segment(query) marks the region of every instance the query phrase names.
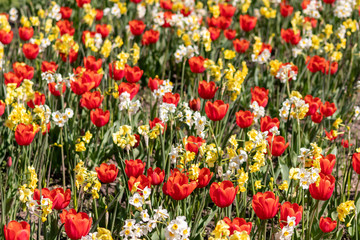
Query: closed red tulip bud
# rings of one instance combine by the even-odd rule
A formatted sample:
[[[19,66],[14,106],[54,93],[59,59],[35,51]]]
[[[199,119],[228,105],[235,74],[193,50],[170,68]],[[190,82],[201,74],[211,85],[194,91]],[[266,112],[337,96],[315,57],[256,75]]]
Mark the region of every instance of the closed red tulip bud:
[[[235,38],[236,34],[236,30],[231,29],[227,29],[225,30],[224,31],[224,36],[229,40],[231,40]]]
[[[67,20],[61,20],[57,22],[56,25],[60,30],[60,35],[62,36],[66,34],[71,35],[69,36],[73,36],[75,32],[75,28],[73,27],[73,23]]]
[[[229,104],[225,104],[222,100],[217,100],[213,103],[209,101],[205,103],[205,110],[206,114],[210,120],[214,121],[218,121],[222,120],[225,116],[228,110],[229,106]]]
[[[24,54],[26,58],[32,60],[36,58],[39,53],[39,46],[36,44],[28,43],[26,43],[24,44],[22,49]]]
[[[0,117],[4,114],[6,105],[5,102],[4,103],[1,99],[0,102]]]
[[[34,74],[34,68],[24,63],[15,62],[13,65],[13,69],[16,76],[23,80],[24,79],[32,80],[31,79],[33,78]]]
[[[98,108],[90,112],[90,117],[93,124],[98,127],[101,127],[105,125],[109,122],[110,114],[109,110],[106,110],[105,113],[102,109]]]
[[[293,11],[293,7],[290,5],[286,4],[286,2],[282,2],[280,5],[280,12],[283,17],[287,17],[291,15]]]
[[[188,60],[190,67],[191,72],[196,73],[203,73],[205,70],[204,64],[205,60],[202,56],[194,56]]]
[[[260,219],[264,220],[273,218],[277,213],[279,209],[280,204],[279,203],[279,197],[276,197],[274,193],[272,192],[268,191],[264,193],[260,192],[256,193],[253,197],[252,203],[252,207],[255,213]]]
[[[126,164],[125,168],[125,172],[129,179],[132,176],[136,178],[139,176],[144,173],[144,168],[145,170],[146,163],[139,159],[134,160],[130,159],[131,160],[125,160],[125,164]]]
[[[227,29],[231,24],[232,20],[231,18],[228,18],[221,16],[218,19],[218,27],[223,30]]]
[[[24,40],[22,41],[27,41],[31,39],[33,37],[34,31],[32,27],[19,27],[19,35],[20,39]]]
[[[133,148],[137,148],[140,144],[141,138],[140,140],[140,135],[138,134],[134,134],[136,141],[135,146],[134,144]]]
[[[96,91],[92,92],[87,92],[83,94],[81,99],[80,100],[80,106],[83,107],[87,108],[89,110],[99,108],[104,98],[99,91]]]
[[[330,65],[330,61],[326,61],[325,67],[326,68],[322,69],[322,73],[325,73],[327,75],[333,75],[337,72],[338,68],[338,63],[336,62],[332,62]]]
[[[212,200],[218,207],[223,208],[230,206],[233,202],[236,196],[238,190],[238,186],[235,188],[232,182],[227,180],[224,181],[219,183],[215,182],[211,184],[210,189],[210,196]]]
[[[319,123],[321,122],[323,118],[323,114],[316,112],[311,116],[311,120],[315,123]]]
[[[13,31],[6,32],[3,28],[1,31],[0,29],[0,42],[5,45],[6,45],[10,44],[13,38]]]
[[[316,55],[312,57],[308,57],[306,61],[307,67],[310,72],[315,73],[319,71],[323,71],[325,68],[326,64],[326,60],[323,58],[317,55]]]
[[[162,188],[164,194],[168,195],[174,199],[175,200],[182,200],[186,198],[194,191],[197,186],[197,184],[195,181],[189,182],[188,177],[183,173],[182,173],[177,169],[173,170],[172,170],[171,174],[168,179],[164,184]]]
[[[240,39],[235,39],[233,42],[233,44],[234,48],[237,53],[245,53],[249,47],[250,46],[250,42],[244,39],[238,40]]]
[[[297,45],[301,39],[300,32],[299,30],[297,34],[296,35],[293,29],[289,29],[285,30],[286,29],[281,29],[281,36],[283,40],[287,43],[291,43],[293,45]]]
[[[353,145],[354,144],[349,144],[348,140],[346,140],[342,139],[341,141],[341,145],[345,148],[350,148],[348,147]]]
[[[62,17],[62,19],[68,19],[70,18],[72,13],[72,9],[69,7],[61,7],[60,9],[60,13]]]
[[[198,176],[197,183],[198,183],[197,188],[203,188],[207,186],[211,180],[212,177],[214,173],[212,173],[207,167],[201,169]]]
[[[87,56],[89,57],[84,57],[83,59],[84,65],[86,69],[94,71],[98,71],[101,68],[102,64],[102,60],[101,58],[97,59],[93,56]]]
[[[129,24],[128,22],[130,29],[131,33],[136,36],[141,35],[146,27],[146,26],[143,21],[139,20],[131,20],[133,21],[129,21]]]
[[[118,168],[113,164],[109,164],[103,163],[99,166],[101,167],[96,167],[95,169],[97,173],[98,179],[103,183],[108,184],[106,183],[111,183],[115,181],[118,174]]]
[[[151,90],[152,92],[158,89],[160,85],[162,85],[163,84],[163,80],[162,80],[157,77],[153,78],[149,77],[148,86]]]
[[[133,83],[129,83],[121,82],[119,86],[118,87],[118,91],[120,96],[123,92],[126,92],[130,94],[130,99],[132,100],[138,92],[141,85]]]
[[[237,125],[241,128],[247,128],[251,126],[253,122],[254,116],[254,114],[252,112],[248,111],[244,111],[240,110],[240,111],[235,113],[236,117],[236,121]]]
[[[12,165],[12,157],[8,157],[7,162],[7,167],[11,167]]]
[[[109,34],[111,29],[111,26],[106,24],[97,24],[95,28],[97,33],[100,33],[102,37],[102,38],[106,38]]]
[[[281,136],[270,136],[266,139],[268,140],[269,148],[271,152],[272,156],[273,156],[277,157],[282,155],[285,151],[286,149],[289,145],[289,143],[286,143],[284,138]]]
[[[193,99],[189,101],[189,105],[190,109],[192,109],[194,111],[199,111],[201,107],[201,103],[199,98],[194,98],[196,99]]]
[[[208,82],[204,80],[199,82],[198,90],[199,96],[203,99],[210,99],[214,98],[215,95],[219,87],[216,86],[215,82],[211,81],[212,82]]]
[[[49,91],[50,91],[52,95],[56,96],[60,96],[61,94],[65,93],[66,89],[66,85],[63,81],[62,86],[61,88],[61,85],[58,91],[56,87],[57,83],[53,82],[48,84]],[[59,91],[60,89],[62,92],[62,93]]]
[[[32,109],[36,107],[34,106],[44,105],[45,103],[45,95],[40,93],[36,91],[34,95],[34,98],[31,100],[27,102],[28,107],[32,108]]]
[[[336,156],[334,154],[330,154],[325,157],[323,155],[322,158],[320,160],[321,173],[326,174],[324,175],[329,175],[331,174],[335,164],[336,160]]]
[[[171,0],[160,0],[160,7],[164,9],[165,10],[172,10],[172,8],[173,4]]]
[[[317,187],[317,183],[310,184],[309,189],[311,196],[315,199],[324,201],[328,200],[331,196],[334,190],[335,186],[335,180],[334,176],[330,175],[326,175],[322,173],[320,173],[320,181]]]
[[[280,227],[282,228],[285,226],[287,226],[287,217],[294,217],[296,218],[295,223],[295,226],[291,226],[291,227],[295,227],[297,225],[298,225],[302,218],[303,208],[304,207],[300,206],[296,203],[291,204],[290,202],[286,202],[282,204],[280,208]]]
[[[353,154],[352,159],[352,164],[354,171],[358,174],[360,174],[360,153],[357,152]]]
[[[266,106],[268,102],[268,98],[269,90],[264,88],[261,88],[257,86],[255,88],[251,88],[251,102],[252,104],[255,100],[259,105],[259,106],[266,107]]]
[[[236,10],[236,7],[232,6],[234,5],[228,4],[219,4],[220,11],[220,15],[228,18],[234,17],[233,16]]]
[[[29,240],[30,238],[30,225],[26,222],[24,221],[20,222],[14,221],[10,221],[7,226],[5,224],[4,229],[4,234],[5,240]]]
[[[65,208],[69,205],[71,198],[71,190],[67,189],[65,192],[63,188],[57,188],[50,191],[49,189],[45,188],[44,187],[41,191],[41,195],[45,198],[49,198],[52,202],[53,205],[52,208],[57,210],[61,210]],[[40,201],[40,191],[37,189],[35,189],[33,199],[37,201]]]
[[[212,41],[214,41],[218,39],[220,37],[221,29],[216,27],[209,27],[208,30],[210,33],[210,37]]]
[[[271,117],[267,116],[263,117],[262,117],[260,121],[260,126],[261,132],[263,132],[268,131],[274,127],[275,127],[279,128],[280,124],[280,121],[276,117],[272,119]]]
[[[125,77],[127,81],[131,83],[135,83],[139,81],[141,78],[143,74],[143,70],[141,70],[138,66],[132,67],[126,65],[125,70]]]
[[[95,17],[96,21],[100,21],[102,19],[103,15],[103,10],[101,9],[96,9],[96,16]]]
[[[329,217],[325,218],[321,217],[320,219],[319,226],[322,232],[327,233],[331,232],[335,229],[337,225],[337,221],[335,220],[333,220]]]
[[[138,192],[140,192],[146,187],[150,188],[151,187],[151,183],[149,179],[149,178],[142,174],[143,175],[141,175],[137,177],[131,176],[128,181],[128,187],[130,191],[133,189],[134,185],[135,185]]]
[[[199,150],[199,146],[200,148],[202,144],[206,142],[207,141],[201,138],[202,137],[189,136],[187,139],[187,143],[185,147],[186,150],[189,151],[193,152],[197,154]]]
[[[305,104],[306,102],[309,106],[309,109],[307,113],[307,116],[315,114],[322,104],[321,99],[317,97],[315,98],[314,99],[312,95],[306,95],[304,98]]]
[[[242,218],[237,218],[239,217],[234,218],[232,222],[230,219],[231,218],[226,217],[222,220],[229,226],[230,236],[236,231],[239,232],[243,232],[243,231],[247,232],[247,233],[249,236],[252,228],[252,222],[246,222],[246,220]]]
[[[15,132],[15,139],[19,146],[26,146],[31,144],[36,134],[39,130],[39,128],[35,130],[33,124],[29,124],[27,125],[23,123],[21,123],[17,125]]]
[[[87,235],[90,231],[90,230],[92,223],[92,218],[88,216],[89,215],[83,212],[78,212],[78,213],[73,209],[68,210],[70,211],[63,210],[62,214],[60,214],[60,218],[62,223],[64,224],[65,230],[66,233],[69,238],[73,240],[78,240]]]
[[[151,185],[160,185],[164,180],[165,175],[165,171],[160,169],[161,168],[157,167],[153,170],[151,166],[147,171],[147,175],[151,183]]]
[[[10,83],[15,83],[18,88],[21,84],[23,80],[23,79],[18,77],[15,73],[11,72],[7,72],[9,73],[4,73],[4,77],[5,81],[4,80],[5,85],[12,84]]]
[[[218,27],[219,23],[218,18],[213,17],[211,18],[207,17],[207,21],[209,28],[212,27]]]
[[[43,61],[41,67],[41,71],[44,72],[56,72],[57,68],[58,70],[58,66],[55,62],[51,62]]]
[[[255,28],[257,22],[257,18],[252,16],[246,15],[240,15],[240,26],[243,31],[248,32]]]
[[[110,77],[117,81],[122,79],[125,75],[125,69],[117,69],[115,63],[109,63],[109,73]]]
[[[144,32],[143,36],[142,37],[142,45],[147,45],[154,44],[158,41],[160,33],[158,32],[160,31],[156,31],[152,29],[149,30]]]
[[[166,92],[168,93],[165,93],[163,97],[163,101],[164,103],[173,104],[176,106],[178,105],[180,99],[180,95],[177,93],[174,94],[170,92]]]
[[[335,105],[335,103],[330,103],[326,101],[324,105],[323,103],[322,106],[320,108],[320,112],[326,117],[332,116],[336,111],[337,109]]]

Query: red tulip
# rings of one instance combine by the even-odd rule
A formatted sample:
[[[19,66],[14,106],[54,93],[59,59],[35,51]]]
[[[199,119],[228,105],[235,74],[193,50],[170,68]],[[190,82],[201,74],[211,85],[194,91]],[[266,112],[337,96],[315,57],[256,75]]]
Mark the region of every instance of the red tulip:
[[[130,94],[130,99],[132,100],[138,92],[141,85],[133,83],[129,83],[121,82],[118,88],[119,95],[120,95],[124,92],[126,92]]]
[[[73,209],[68,210],[70,211],[63,210],[62,214],[60,214],[60,218],[62,223],[64,224],[65,230],[66,233],[69,238],[73,240],[78,240],[82,238],[82,237],[88,235],[88,232],[89,234],[92,223],[92,218],[88,216],[89,215],[83,212],[78,212],[78,213]]]
[[[234,17],[233,16],[236,10],[236,7],[232,6],[234,5],[228,4],[219,4],[220,11],[220,15],[228,18]]]
[[[285,143],[285,139],[281,136],[268,136],[267,141],[268,139],[269,148],[271,152],[272,156],[280,156],[284,153],[286,149],[289,145],[289,143]]]
[[[152,129],[158,124],[160,124],[165,130],[167,126],[158,118],[154,118],[151,122],[151,120],[149,120],[150,129]]]
[[[233,44],[234,48],[237,53],[245,53],[248,49],[250,45],[250,42],[244,39],[238,40],[240,39],[235,39],[233,42]]]
[[[205,70],[204,63],[205,59],[201,56],[194,56],[188,60],[190,67],[191,72],[196,73],[203,73]]]
[[[142,174],[143,174],[146,164],[146,163],[139,159],[134,160],[130,159],[131,160],[125,160],[125,164],[126,164],[125,168],[125,172],[129,179],[132,176],[136,178]]]
[[[21,123],[17,125],[15,132],[15,139],[19,146],[26,146],[31,144],[36,134],[39,130],[39,128],[35,129],[34,128],[33,124],[29,124],[27,125],[23,123]]]
[[[34,68],[24,63],[16,62],[14,63],[13,64],[13,69],[16,76],[23,80],[24,79],[32,80],[31,79],[33,78],[34,74]]]
[[[93,79],[92,75],[86,74],[86,76],[85,73],[83,75],[70,82],[71,90],[77,95],[81,95],[89,91],[95,87],[96,83]]]
[[[131,33],[136,36],[141,35],[146,27],[146,26],[143,21],[139,20],[131,20],[133,21],[129,21],[129,24],[128,22],[130,29]]]
[[[193,99],[189,101],[189,105],[190,109],[192,109],[194,111],[199,111],[201,107],[201,103],[199,98],[194,98],[196,99]]]
[[[62,93],[58,90],[56,90],[56,85],[58,85],[54,82],[52,82],[48,84],[49,91],[50,91],[52,95],[56,96],[60,96],[61,94]],[[63,81],[62,86],[60,90],[62,91],[63,94],[66,90],[66,85]]]
[[[98,179],[103,183],[108,184],[106,183],[111,183],[115,181],[118,174],[118,168],[113,164],[109,164],[103,163],[99,166],[101,167],[96,167],[95,169],[97,173]]]
[[[354,171],[358,174],[360,174],[360,153],[357,152],[353,154],[352,159],[352,164]]]
[[[162,80],[157,77],[153,78],[149,77],[148,86],[151,90],[152,92],[158,89],[160,85],[162,85],[163,84],[163,80]]]
[[[236,117],[236,121],[237,125],[241,128],[247,128],[251,126],[253,122],[254,116],[254,114],[252,112],[248,111],[244,111],[240,110],[240,111],[235,113]]]
[[[208,30],[210,33],[210,37],[212,41],[214,41],[218,39],[220,35],[221,31],[221,29],[216,27],[209,27]]]
[[[326,101],[324,105],[323,103],[320,108],[320,112],[326,117],[332,116],[336,111],[337,109],[335,105],[335,103],[330,103]]]
[[[294,227],[299,224],[299,223],[301,220],[303,211],[303,207],[298,205],[299,204],[295,203],[291,204],[290,202],[286,202],[282,204],[280,208],[280,227],[282,228],[285,226],[287,226],[287,217],[296,217],[295,224],[296,225],[291,227]]]
[[[293,45],[297,45],[301,39],[300,34],[300,30],[296,35],[293,29],[289,29],[285,30],[286,29],[281,29],[281,36],[283,40],[287,43],[291,43]]]
[[[4,229],[4,234],[5,240],[29,240],[30,238],[30,225],[26,222],[24,221],[20,222],[14,221],[10,221],[7,226],[5,224]]]
[[[321,173],[319,174],[321,179],[317,186],[316,187],[317,183],[310,184],[309,189],[311,196],[315,199],[324,201],[328,200],[331,196],[334,190],[335,186],[335,180],[334,176],[330,175],[326,175],[322,173]]]
[[[287,17],[291,15],[293,11],[293,7],[290,5],[286,4],[286,3],[284,0],[280,5],[280,12],[283,17]]]
[[[5,45],[6,45],[10,44],[13,38],[13,31],[6,32],[4,29],[1,29],[0,32],[0,42]]]
[[[22,41],[27,41],[31,39],[34,33],[34,31],[32,27],[19,27],[19,35],[20,39],[24,40]]]
[[[151,166],[147,171],[147,175],[151,183],[151,185],[160,185],[164,180],[165,175],[165,171],[160,169],[161,168],[157,167],[153,170]]]
[[[82,8],[84,6],[82,5],[89,4],[91,3],[91,0],[76,0],[78,7]]]
[[[65,208],[69,205],[71,198],[71,190],[67,189],[65,192],[63,188],[57,188],[50,191],[49,189],[45,188],[44,187],[41,191],[41,195],[45,198],[46,198],[50,199],[53,205],[52,208],[58,210],[64,209]],[[37,201],[40,201],[40,191],[39,189],[35,189],[33,199]]]
[[[348,147],[353,145],[354,144],[349,144],[348,140],[346,140],[342,139],[341,141],[341,145],[345,148],[350,148]]]
[[[205,140],[200,137],[190,136],[187,139],[187,143],[185,147],[186,150],[189,151],[193,152],[197,154],[199,150],[199,146],[200,148],[202,144],[206,142]]]
[[[101,127],[105,125],[109,122],[110,114],[109,110],[106,110],[105,113],[102,109],[98,108],[90,112],[90,117],[93,124],[98,127]]]
[[[170,92],[166,92],[168,93],[165,93],[163,97],[163,101],[164,103],[173,104],[176,106],[178,105],[180,99],[180,95],[178,93],[174,94]]]
[[[227,17],[220,16],[218,19],[218,27],[223,30],[227,29],[231,24],[232,20],[232,18],[225,18]]]
[[[139,81],[141,78],[143,74],[143,70],[142,70],[137,66],[133,67],[133,68],[127,65],[126,64],[125,71],[125,77],[127,81],[131,83],[135,83]]]
[[[136,190],[139,192],[140,192],[145,189],[145,187],[151,188],[151,183],[149,179],[149,178],[142,174],[143,175],[141,175],[137,177],[131,176],[128,181],[128,186],[130,191],[132,191],[133,187],[136,186]]]
[[[277,213],[279,209],[279,197],[275,197],[275,193],[268,191],[264,193],[260,192],[256,193],[253,197],[252,203],[252,207],[258,217],[263,220],[273,218]]]
[[[102,37],[102,38],[106,38],[109,34],[111,29],[111,26],[106,24],[97,24],[95,28],[97,33],[100,33]]]
[[[209,101],[207,101],[205,105],[205,110],[206,114],[210,120],[214,121],[218,121],[222,120],[225,116],[228,110],[229,106],[229,104],[225,104],[222,100],[217,100],[213,103]]]
[[[319,123],[321,122],[323,118],[323,114],[316,112],[311,116],[311,120],[315,123]]]
[[[1,99],[0,102],[0,117],[4,114],[6,105],[5,102],[4,103]]]
[[[325,67],[326,68],[322,69],[322,73],[326,73],[324,74],[329,75],[330,72],[330,75],[334,75],[337,72],[338,68],[338,63],[336,62],[332,62],[330,65],[330,61],[326,61],[325,66]]]
[[[317,24],[317,19],[308,17],[304,17],[304,22],[307,23],[305,22],[310,22],[312,27],[312,28],[316,28]]]
[[[164,23],[162,26],[164,28],[172,27],[171,26],[169,22],[172,20],[173,13],[170,11],[165,11],[163,15]]]
[[[160,33],[159,32],[152,29],[151,29],[147,31],[146,30],[142,37],[142,41],[141,41],[143,45],[147,45],[154,44],[158,41]]]
[[[252,222],[246,222],[246,220],[242,218],[237,218],[239,217],[234,218],[232,222],[230,219],[231,218],[226,217],[222,220],[229,226],[230,236],[236,231],[239,232],[243,232],[243,231],[247,232],[248,235],[250,235],[252,227]]]
[[[207,21],[209,28],[212,27],[218,27],[219,23],[218,18],[213,17],[211,18],[207,17]]]
[[[279,128],[280,124],[280,121],[276,117],[272,119],[271,117],[267,116],[263,117],[262,117],[260,121],[260,126],[261,132],[263,132],[268,131],[274,127],[275,127]]]
[[[24,44],[22,49],[24,54],[26,58],[32,60],[36,58],[39,53],[39,46],[36,44],[26,43]]]
[[[320,219],[319,226],[322,232],[327,233],[331,232],[335,229],[337,225],[337,221],[335,219],[334,221],[329,217],[325,218],[321,217]]]
[[[27,102],[28,107],[32,108],[32,109],[36,107],[34,106],[44,105],[45,103],[45,95],[40,93],[36,91],[34,95],[34,98],[31,100]]]
[[[225,30],[224,31],[224,36],[229,40],[231,40],[235,38],[236,34],[236,30],[231,29],[227,29]]]
[[[321,99],[317,97],[315,98],[314,99],[312,95],[306,95],[304,98],[305,104],[306,102],[309,106],[309,109],[307,115],[307,116],[315,114],[322,104]]]
[[[331,174],[335,164],[336,160],[336,156],[334,154],[330,154],[325,157],[323,155],[322,158],[320,160],[321,173],[326,174],[324,175],[329,175]]]
[[[182,200],[189,196],[194,190],[197,186],[197,182],[193,181],[189,183],[188,177],[183,173],[182,173],[177,169],[173,170],[172,170],[171,174],[168,179],[164,184],[162,189],[164,193],[164,194],[168,195],[174,199],[175,200]]]
[[[7,72],[9,73],[4,73],[4,77],[5,81],[4,80],[5,85],[11,84],[12,83],[16,84],[16,85],[18,88],[21,84],[23,80],[23,79],[18,77],[17,75],[12,72]]]
[[[104,98],[99,91],[96,91],[92,92],[87,92],[83,94],[81,99],[80,100],[80,106],[83,107],[87,108],[89,110],[99,108]]]
[[[96,16],[95,17],[96,21],[100,21],[102,19],[103,15],[103,10],[101,9],[96,9]]]
[[[212,173],[207,167],[201,169],[198,176],[197,183],[198,183],[197,188],[203,188],[207,186],[211,180],[212,177],[214,173]]]
[[[60,53],[60,56],[63,62],[67,62],[68,59],[69,63],[72,63],[76,61],[78,56],[78,52],[77,52],[72,48],[71,48],[68,55],[66,55],[62,53]]]
[[[102,60],[101,58],[97,59],[93,56],[87,56],[89,57],[84,57],[83,59],[84,65],[87,70],[97,71],[101,68],[102,64]]]
[[[218,207],[222,208],[230,206],[233,202],[235,198],[238,191],[238,186],[235,188],[232,182],[227,180],[224,181],[219,183],[215,182],[211,184],[210,189],[210,196],[212,200]]]
[[[117,81],[122,79],[125,75],[125,69],[117,69],[115,63],[109,63],[109,73],[110,77]]]
[[[251,88],[251,102],[252,104],[255,100],[259,105],[259,106],[266,107],[266,106],[268,102],[268,98],[269,90],[264,88],[261,88],[257,86],[255,88]]]
[[[60,10],[60,14],[62,15],[62,19],[68,19],[70,18],[72,13],[72,9],[69,7],[61,7]]]
[[[216,86],[215,82],[212,81],[208,82],[204,80],[199,82],[198,90],[199,96],[203,99],[210,99],[214,98],[215,95],[219,87],[216,87]]]
[[[41,71],[44,72],[56,72],[57,68],[58,70],[58,66],[55,62],[51,62],[43,61],[41,67]]]
[[[240,26],[243,31],[248,32],[255,28],[257,22],[257,18],[252,16],[246,15],[240,15]]]
[[[333,4],[336,0],[323,0],[324,3],[329,4]]]
[[[73,36],[75,32],[75,28],[73,28],[73,23],[67,20],[61,20],[57,22],[56,25],[60,30],[60,34],[61,36],[66,34],[70,34],[68,35]]]
[[[306,61],[307,67],[308,68],[310,72],[315,73],[319,71],[323,71],[324,68],[325,70],[326,61],[325,59],[319,56],[316,55],[312,57],[308,57]]]
[[[164,9],[165,10],[172,10],[172,8],[173,4],[171,0],[160,0],[160,7]]]

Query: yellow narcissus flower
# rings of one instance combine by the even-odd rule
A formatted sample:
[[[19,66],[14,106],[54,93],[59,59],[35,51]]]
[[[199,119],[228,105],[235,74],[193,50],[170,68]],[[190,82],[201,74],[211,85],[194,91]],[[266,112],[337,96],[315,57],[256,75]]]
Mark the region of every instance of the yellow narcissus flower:
[[[211,234],[211,235],[215,237],[215,239],[224,239],[221,237],[229,236],[230,234],[229,228],[230,228],[228,224],[225,223],[225,221],[221,220],[219,221],[218,221],[215,228]]]
[[[336,129],[338,129],[341,123],[343,122],[341,118],[337,118],[334,122],[332,126]]]
[[[236,54],[235,51],[229,50],[225,50],[224,53],[224,58],[228,60],[230,60],[234,58],[235,58]]]
[[[247,232],[246,231],[238,232],[239,231],[234,231],[234,233],[230,236],[229,240],[250,240],[250,238]]]
[[[286,180],[282,182],[284,183],[278,185],[278,186],[280,190],[284,190],[287,191],[289,186],[287,181]]]
[[[86,151],[85,143],[82,141],[78,143],[75,145],[75,151],[77,152],[81,152]]]
[[[191,164],[191,168],[190,166],[188,173],[190,174],[188,176],[190,180],[197,180],[200,172],[199,163],[197,164]]]
[[[259,180],[255,181],[255,185],[254,183],[255,186],[256,191],[257,190],[262,188],[261,181],[262,180]]]
[[[326,24],[324,29],[323,31],[325,34],[327,39],[332,35],[333,31],[333,26],[329,24]]]
[[[345,218],[353,211],[356,209],[355,206],[354,201],[347,201],[343,203],[342,203],[337,207],[338,217],[341,222],[345,222]]]
[[[113,240],[112,235],[111,237],[111,232],[107,229],[98,227],[97,230],[96,239],[99,240]]]
[[[283,63],[281,62],[276,59],[275,60],[271,60],[269,63],[270,67],[270,73],[272,76],[276,76],[280,68],[280,65]]]

